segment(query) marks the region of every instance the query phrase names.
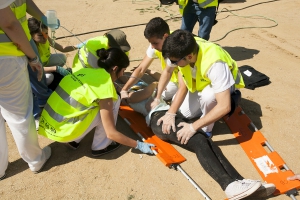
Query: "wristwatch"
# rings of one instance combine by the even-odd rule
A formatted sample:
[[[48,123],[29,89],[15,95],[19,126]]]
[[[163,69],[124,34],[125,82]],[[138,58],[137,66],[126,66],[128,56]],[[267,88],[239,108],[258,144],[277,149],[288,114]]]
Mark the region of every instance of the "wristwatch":
[[[35,56],[35,57],[31,59],[32,58],[26,57],[28,58],[28,62],[33,63],[31,62],[36,63],[37,63],[39,59],[38,60],[38,56]]]

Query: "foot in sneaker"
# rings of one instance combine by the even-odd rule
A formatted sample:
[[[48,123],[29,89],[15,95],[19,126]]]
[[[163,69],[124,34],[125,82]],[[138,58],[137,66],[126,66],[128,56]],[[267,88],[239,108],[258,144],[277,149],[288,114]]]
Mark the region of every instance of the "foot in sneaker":
[[[4,175],[0,177],[0,181],[1,180],[5,179],[6,175],[5,173]]]
[[[228,185],[225,190],[225,193],[229,200],[237,200],[242,199],[250,195],[256,191],[261,185],[261,182],[253,181],[254,182],[249,182],[242,180],[236,180]]]
[[[110,145],[105,148],[101,150],[92,150],[92,155],[96,157],[99,156],[106,154],[115,150],[119,147],[120,147],[120,144],[116,142],[113,141]]]
[[[81,143],[78,143],[74,141],[66,143],[64,143],[65,145],[74,150],[78,149],[78,148],[80,144]]]
[[[47,146],[42,149],[44,150],[42,150],[45,155],[46,158],[44,162],[40,168],[40,169],[33,171],[31,171],[35,174],[36,174],[42,171],[43,168],[46,163],[51,156],[51,147]]]
[[[263,198],[267,197],[271,195],[275,192],[276,188],[276,186],[272,183],[262,183],[262,184],[255,192],[250,195],[251,198]],[[243,181],[248,182],[252,182],[255,180],[247,179],[243,179]]]

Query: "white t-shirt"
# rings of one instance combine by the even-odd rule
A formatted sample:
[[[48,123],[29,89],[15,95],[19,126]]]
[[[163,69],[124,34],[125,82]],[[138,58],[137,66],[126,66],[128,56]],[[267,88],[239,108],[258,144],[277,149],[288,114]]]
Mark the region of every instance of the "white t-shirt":
[[[11,6],[9,5],[15,1],[13,0],[0,0],[0,9],[3,9],[9,6]]]
[[[207,77],[210,79],[212,88],[213,88],[214,92],[214,93],[218,93],[222,92],[226,90],[235,84],[232,74],[227,64],[228,63],[222,62],[215,62],[208,71],[207,73]],[[196,76],[196,71],[197,73],[196,67],[195,67],[191,69],[192,73],[192,77],[195,78]]]
[[[146,55],[150,58],[155,58],[156,57],[155,53],[155,49],[153,48],[152,48],[151,44],[150,44],[146,52]]]

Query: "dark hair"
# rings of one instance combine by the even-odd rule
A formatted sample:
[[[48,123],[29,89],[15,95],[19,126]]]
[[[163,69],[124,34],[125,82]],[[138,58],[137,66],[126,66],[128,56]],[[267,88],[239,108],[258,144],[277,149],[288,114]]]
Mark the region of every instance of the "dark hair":
[[[31,35],[38,33],[42,32],[41,31],[41,29],[45,29],[49,28],[45,25],[41,23],[41,22],[34,18],[28,18],[28,27]]]
[[[101,48],[96,51],[97,55],[99,58],[97,63],[99,67],[103,68],[109,73],[110,73],[113,67],[116,66],[118,67],[117,71],[117,75],[121,70],[123,68],[127,68],[129,65],[129,59],[128,57],[121,49],[117,48],[111,48],[107,49]]]
[[[181,58],[197,51],[198,46],[194,37],[192,33],[189,32],[184,30],[176,30],[166,38],[162,47],[162,54],[164,58],[171,58],[169,57]]]
[[[144,35],[146,39],[151,39],[149,38],[155,37],[161,39],[162,39],[165,33],[170,34],[170,32],[169,25],[163,19],[159,17],[154,17],[156,18],[151,19],[146,26],[145,30],[144,31]]]

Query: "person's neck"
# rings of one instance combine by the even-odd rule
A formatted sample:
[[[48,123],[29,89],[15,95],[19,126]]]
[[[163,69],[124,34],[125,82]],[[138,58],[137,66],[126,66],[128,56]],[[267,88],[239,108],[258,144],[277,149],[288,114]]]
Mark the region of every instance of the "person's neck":
[[[196,53],[192,53],[192,58],[190,59],[190,63],[189,63],[191,67],[195,67],[194,66],[197,60],[199,48],[198,44],[197,46],[197,50]]]

